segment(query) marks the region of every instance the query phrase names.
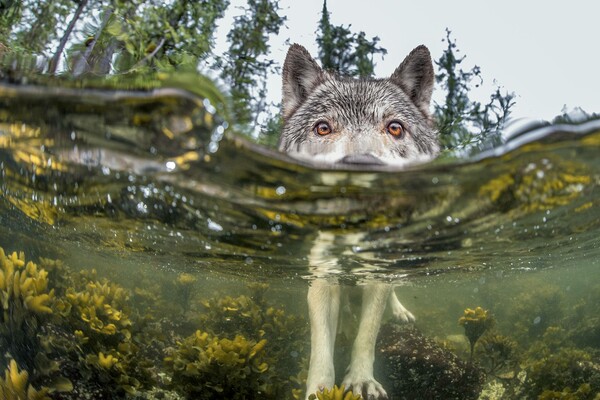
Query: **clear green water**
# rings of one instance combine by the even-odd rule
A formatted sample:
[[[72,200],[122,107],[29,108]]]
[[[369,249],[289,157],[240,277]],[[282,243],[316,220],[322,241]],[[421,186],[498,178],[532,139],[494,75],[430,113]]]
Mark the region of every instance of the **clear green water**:
[[[376,279],[394,283],[399,299],[416,317],[417,334],[440,348],[436,364],[429,363],[427,350],[420,351],[411,374],[382,349],[377,360],[380,376],[392,398],[554,398],[595,399],[600,391],[600,238],[600,123],[592,121],[578,126],[547,126],[519,135],[504,147],[472,159],[434,163],[402,171],[319,171],[233,135],[208,102],[178,89],[160,89],[151,93],[6,86],[0,86],[0,245],[7,255],[17,250],[49,272],[46,304],[53,312],[43,312],[4,288],[1,340],[3,369],[14,359],[36,389],[47,387],[51,398],[300,398],[307,369],[309,341],[305,295],[311,278],[306,258],[320,229],[342,234],[365,233],[364,239],[352,245],[338,244],[330,250],[343,261],[335,276],[353,293],[363,280]],[[467,308],[483,307],[494,322],[476,342],[471,356],[465,328],[457,322]],[[442,381],[439,374],[456,364],[480,377],[470,381]],[[339,365],[348,353],[347,338],[339,337]],[[61,259],[60,269],[39,258]],[[461,395],[447,394],[452,384]],[[386,340],[395,343],[402,339],[388,336]],[[407,376],[400,385],[397,375]]]

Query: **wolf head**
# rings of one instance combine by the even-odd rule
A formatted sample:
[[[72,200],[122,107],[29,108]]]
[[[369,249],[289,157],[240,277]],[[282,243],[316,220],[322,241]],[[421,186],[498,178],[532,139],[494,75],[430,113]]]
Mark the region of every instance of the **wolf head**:
[[[283,115],[284,125],[279,142],[279,149],[297,159],[334,167],[355,164],[366,166],[371,165],[401,165],[429,160],[435,156],[439,150],[436,132],[433,128],[429,108],[434,80],[434,72],[429,50],[424,46],[416,47],[398,67],[389,79],[355,79],[339,76],[321,69],[304,47],[295,44],[290,47],[283,68]]]

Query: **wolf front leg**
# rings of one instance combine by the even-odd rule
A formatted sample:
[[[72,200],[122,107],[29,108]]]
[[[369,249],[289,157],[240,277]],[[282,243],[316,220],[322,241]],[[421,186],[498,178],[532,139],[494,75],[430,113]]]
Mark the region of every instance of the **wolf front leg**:
[[[309,370],[308,372],[306,397],[313,393],[332,387],[335,383],[334,360],[334,350],[340,302],[340,285],[330,283],[325,280],[318,279],[313,281],[308,291],[308,303],[311,332],[311,346]]]
[[[372,283],[364,286],[363,291],[363,295],[361,317],[358,332],[352,350],[351,362],[343,382],[345,387],[352,390],[356,394],[360,394],[366,399],[378,399],[387,398],[387,394],[382,386],[375,379],[373,373],[373,367],[376,341],[386,303],[388,300],[392,289],[389,284],[379,283]]]
[[[398,322],[402,322],[406,323],[415,321],[415,318],[413,314],[401,304],[396,295],[395,291],[392,288],[389,298],[388,304],[391,309],[394,316]]]

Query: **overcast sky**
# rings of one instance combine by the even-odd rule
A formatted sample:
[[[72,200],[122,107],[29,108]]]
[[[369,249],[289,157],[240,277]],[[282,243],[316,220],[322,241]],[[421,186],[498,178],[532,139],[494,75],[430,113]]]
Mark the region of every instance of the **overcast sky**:
[[[597,25],[600,15],[600,1],[594,0],[545,1],[537,0],[513,0],[493,1],[471,0],[410,0],[400,1],[366,0],[327,0],[332,24],[352,25],[352,32],[364,31],[368,37],[378,36],[381,40],[379,44],[389,51],[384,60],[376,59],[376,76],[381,77],[389,75],[410,51],[420,43],[428,46],[434,59],[438,59],[446,45],[441,41],[445,36],[445,29],[449,27],[462,55],[468,55],[463,64],[467,70],[476,64],[481,67],[485,85],[472,96],[485,102],[497,85],[517,94],[517,103],[512,116],[550,119],[561,112],[565,105],[569,109],[578,106],[589,112],[600,112],[600,30]],[[278,38],[272,41],[272,57],[282,65],[287,49],[286,40],[302,44],[316,57],[317,51],[315,37],[323,0],[281,0],[282,12],[288,19]],[[273,76],[269,83],[269,97],[276,102],[280,98],[281,86],[280,76]],[[221,24],[224,30],[231,26],[232,11]],[[231,9],[243,4],[245,0],[232,0]],[[224,33],[220,32],[220,49],[224,46]]]

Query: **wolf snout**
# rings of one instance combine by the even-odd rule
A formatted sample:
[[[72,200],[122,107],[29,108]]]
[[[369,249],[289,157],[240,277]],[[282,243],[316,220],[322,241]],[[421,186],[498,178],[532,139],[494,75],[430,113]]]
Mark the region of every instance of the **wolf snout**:
[[[348,155],[340,159],[337,163],[343,164],[366,165],[385,165],[385,163],[377,157],[370,154],[351,154],[353,155]]]

